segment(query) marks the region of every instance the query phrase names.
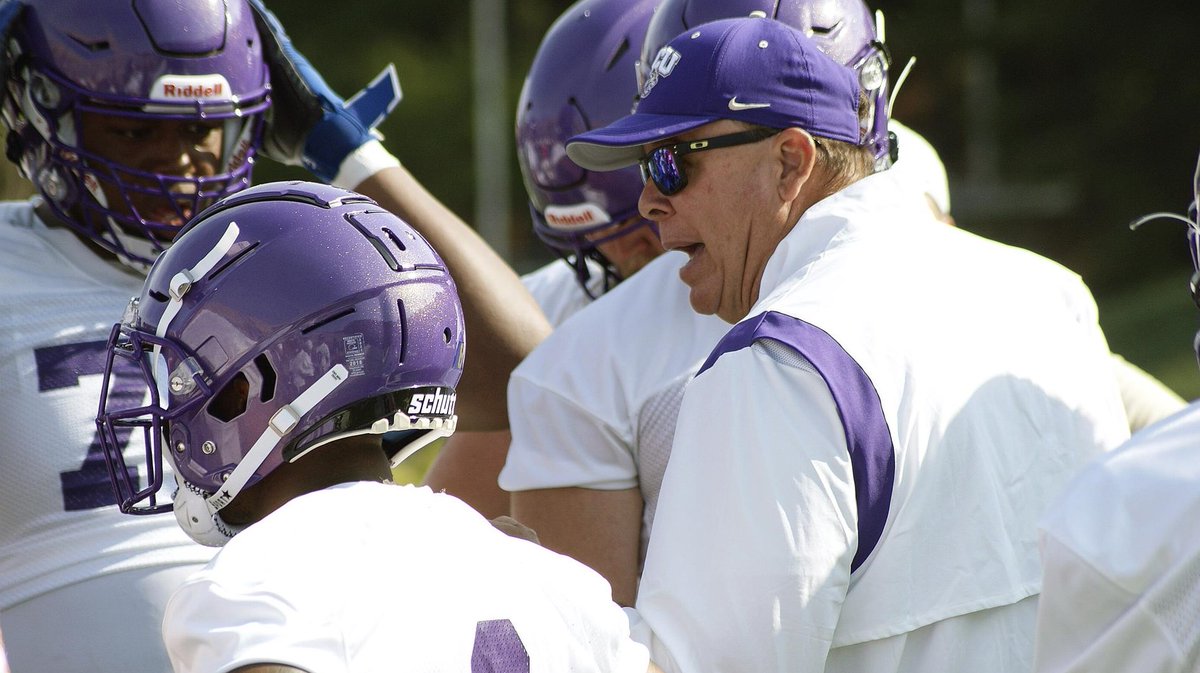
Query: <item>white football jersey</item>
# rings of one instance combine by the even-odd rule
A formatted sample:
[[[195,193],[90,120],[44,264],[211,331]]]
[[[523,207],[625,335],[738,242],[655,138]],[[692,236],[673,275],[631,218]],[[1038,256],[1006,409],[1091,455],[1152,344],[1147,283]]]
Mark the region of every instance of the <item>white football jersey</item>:
[[[521,281],[534,298],[552,326],[556,327],[580,310],[590,304],[592,300],[582,289],[576,280],[574,269],[561,260],[556,260],[536,270],[521,276]],[[603,270],[596,264],[588,260],[587,264],[591,273],[589,286],[598,297],[602,293],[603,283]]]
[[[508,387],[512,443],[499,482],[505,490],[514,491],[575,486],[606,490],[640,487],[644,501],[642,535],[643,552],[652,526],[659,485],[670,454],[682,389],[729,326],[717,317],[699,315],[690,308],[687,288],[676,275],[687,257],[680,253],[665,253],[561,325],[514,370]]]
[[[229,542],[206,568],[189,579],[170,600],[162,630],[176,673],[220,673],[253,663],[274,662],[310,671],[539,672],[645,672],[649,662],[647,650],[630,639],[625,614],[611,601],[608,583],[584,565],[526,541],[506,536],[458,499],[420,487],[360,482],[335,486],[294,499]]]
[[[1194,673],[1200,657],[1200,488],[1200,403],[1195,403],[1182,412],[1138,433],[1125,445],[1088,466],[1052,506],[1043,521],[1042,549],[1045,577],[1038,618],[1035,666],[1036,673]]]
[[[0,425],[4,430],[4,447],[0,451],[0,612],[29,600],[96,577],[130,571],[204,564],[213,552],[189,541],[170,515],[129,517],[118,512],[97,437],[95,418],[109,332],[141,285],[142,278],[101,260],[68,230],[46,227],[34,214],[31,202],[0,203],[0,381]],[[122,609],[161,610],[167,596],[140,596],[132,585],[124,596],[62,616],[62,627],[43,644],[7,642],[15,662],[18,648],[33,646],[69,648],[89,630],[135,649],[145,640],[161,654],[161,643],[151,636],[129,634],[120,617]],[[130,439],[126,460],[145,479],[143,447],[137,437]]]
[[[1127,438],[1127,426],[1092,298],[1077,276],[1038,255],[992,242],[934,221],[923,198],[883,174],[867,178],[809,208],[765,265],[759,303],[726,336],[686,388],[636,604],[657,664],[679,671],[962,671],[1006,673],[1031,669],[1035,612],[1041,576],[1037,552],[1037,519],[1079,465]]]

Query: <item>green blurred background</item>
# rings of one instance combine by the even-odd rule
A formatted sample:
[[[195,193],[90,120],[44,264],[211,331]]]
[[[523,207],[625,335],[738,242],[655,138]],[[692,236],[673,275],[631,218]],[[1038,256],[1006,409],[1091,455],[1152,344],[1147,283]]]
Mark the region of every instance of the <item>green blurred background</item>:
[[[885,12],[894,78],[911,55],[918,60],[896,102],[894,115],[927,137],[940,152],[950,175],[953,214],[962,228],[1038,251],[1079,272],[1094,290],[1113,350],[1155,374],[1189,399],[1200,397],[1200,376],[1190,347],[1198,316],[1185,291],[1190,271],[1182,225],[1158,222],[1131,233],[1126,223],[1144,213],[1161,210],[1182,211],[1188,202],[1200,139],[1200,87],[1193,40],[1200,26],[1200,3],[1154,0],[1138,3],[1111,0],[877,0],[870,5]],[[300,48],[342,95],[356,91],[387,63],[395,62],[406,98],[382,127],[388,147],[446,204],[474,225],[523,273],[552,258],[532,235],[512,142],[514,108],[524,73],[546,28],[570,3],[563,0],[467,0],[460,2],[268,0]],[[258,181],[307,176],[264,160],[255,174]],[[3,175],[5,190],[13,195],[27,188],[9,172]],[[490,94],[476,95],[478,76]],[[489,160],[494,166],[477,174],[477,166]]]

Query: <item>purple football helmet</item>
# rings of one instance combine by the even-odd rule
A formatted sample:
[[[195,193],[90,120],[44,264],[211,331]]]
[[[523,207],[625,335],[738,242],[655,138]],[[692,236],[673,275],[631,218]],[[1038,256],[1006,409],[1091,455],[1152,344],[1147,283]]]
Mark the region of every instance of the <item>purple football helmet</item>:
[[[877,29],[871,11],[862,0],[662,0],[650,22],[637,66],[639,90],[648,79],[657,52],[675,37],[695,26],[717,20],[755,15],[780,21],[803,32],[814,40],[823,53],[840,63],[856,70],[871,107],[867,116],[869,127],[862,129],[862,138],[871,146],[876,159],[876,170],[888,167],[895,159],[895,141],[887,129],[889,92],[888,73],[891,58],[883,42],[877,38]]]
[[[147,266],[171,239],[180,224],[220,198],[248,187],[269,101],[268,73],[253,15],[245,0],[15,0],[25,5],[6,42],[7,83],[1,111],[8,131],[7,155],[34,185],[58,217],[124,261]],[[174,120],[209,125],[216,121],[223,132],[218,170],[213,176],[179,175],[161,167],[125,165],[120,157],[103,156],[86,150],[80,133],[86,113],[147,120]]]
[[[603,267],[605,291],[622,279],[615,267],[596,249],[596,245],[652,224],[639,216],[637,204],[643,185],[637,166],[601,173],[583,170],[566,156],[565,143],[571,136],[606,125],[629,113],[637,92],[635,64],[656,0],[580,0],[565,11],[548,30],[536,54],[521,93],[517,109],[516,132],[518,160],[529,199],[535,234],[574,268],[579,284],[590,297],[588,259]],[[632,218],[629,224],[601,238],[588,240],[590,235]]]
[[[461,375],[465,348],[463,317],[455,286],[440,256],[411,227],[364,196],[333,187],[304,182],[263,184],[223,199],[192,221],[154,264],[140,294],[112,330],[97,422],[120,508],[126,513],[155,513],[174,507],[184,529],[203,544],[221,544],[234,532],[217,514],[234,496],[278,467],[340,437],[368,433],[401,435],[387,444],[393,462],[455,429],[455,387]],[[149,485],[139,488],[136,471],[126,468],[118,433],[143,432]],[[139,371],[145,387],[138,396],[115,388],[114,369],[131,367]],[[179,486],[173,504],[159,501],[164,453],[174,469]]]

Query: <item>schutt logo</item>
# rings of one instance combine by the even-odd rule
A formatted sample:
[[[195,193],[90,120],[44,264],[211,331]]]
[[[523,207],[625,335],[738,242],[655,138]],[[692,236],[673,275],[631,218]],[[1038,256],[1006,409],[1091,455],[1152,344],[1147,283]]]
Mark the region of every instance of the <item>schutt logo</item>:
[[[439,415],[450,416],[454,414],[456,401],[456,394],[452,392],[444,393],[440,391],[432,393],[415,394],[411,397],[407,411],[408,415]]]

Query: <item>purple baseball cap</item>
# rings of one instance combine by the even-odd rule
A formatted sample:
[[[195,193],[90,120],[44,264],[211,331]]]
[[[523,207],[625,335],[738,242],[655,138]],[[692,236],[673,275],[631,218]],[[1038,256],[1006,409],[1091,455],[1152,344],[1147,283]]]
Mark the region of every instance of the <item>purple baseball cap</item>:
[[[642,87],[636,111],[606,126],[570,138],[565,151],[574,162],[588,170],[612,170],[633,164],[642,156],[641,145],[659,141],[724,118],[772,128],[799,127],[816,136],[858,145],[863,142],[859,121],[860,86],[855,72],[826,56],[809,37],[782,22],[760,18],[735,18],[700,25],[676,37],[658,52]]]

